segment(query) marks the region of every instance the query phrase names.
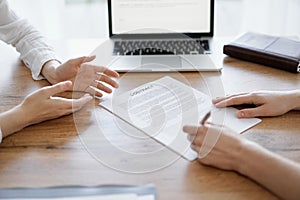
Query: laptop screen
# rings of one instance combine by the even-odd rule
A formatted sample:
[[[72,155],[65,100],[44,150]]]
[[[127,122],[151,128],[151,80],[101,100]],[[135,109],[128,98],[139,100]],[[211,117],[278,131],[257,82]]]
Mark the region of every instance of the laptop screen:
[[[109,22],[110,36],[119,35],[128,35],[132,34],[137,35],[146,35],[166,33],[166,34],[173,33],[183,33],[191,37],[209,36],[213,36],[213,22],[214,0],[108,0],[109,14]]]

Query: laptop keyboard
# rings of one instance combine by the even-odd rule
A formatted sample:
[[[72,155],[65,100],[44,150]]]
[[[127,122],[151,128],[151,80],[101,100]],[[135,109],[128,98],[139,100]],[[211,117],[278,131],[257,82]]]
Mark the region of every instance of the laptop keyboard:
[[[116,55],[176,55],[199,54],[205,54],[210,52],[209,44],[208,40],[194,40],[188,39],[190,40],[147,40],[149,41],[143,40],[129,40],[115,41],[113,54]]]

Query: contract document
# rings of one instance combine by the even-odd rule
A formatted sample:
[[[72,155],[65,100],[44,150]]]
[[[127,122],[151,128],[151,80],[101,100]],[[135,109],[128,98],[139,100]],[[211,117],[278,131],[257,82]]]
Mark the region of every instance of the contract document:
[[[246,119],[238,119],[236,116],[237,109],[233,108],[226,108],[218,109],[213,105],[209,96],[193,88],[170,77],[166,76],[155,81],[147,83],[127,92],[119,92],[117,90],[106,100],[98,104],[102,107],[133,126],[141,131],[148,136],[154,139],[184,158],[191,161],[197,158],[198,153],[193,151],[190,147],[190,143],[187,139],[187,134],[182,131],[183,125],[192,125],[199,126],[200,122],[207,113],[211,111],[211,117],[207,120],[216,124],[225,125],[229,127],[238,133],[240,133],[259,123],[261,120],[256,118]]]

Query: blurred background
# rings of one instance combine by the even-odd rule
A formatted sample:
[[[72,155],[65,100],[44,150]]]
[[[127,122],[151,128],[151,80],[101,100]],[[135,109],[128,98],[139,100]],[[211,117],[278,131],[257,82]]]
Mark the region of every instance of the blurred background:
[[[101,38],[108,37],[107,28],[106,0],[25,0],[9,0],[11,7],[15,10],[18,15],[26,18],[40,31],[49,39],[76,38]]]
[[[107,0],[8,0],[11,6],[21,17],[26,18],[45,36],[50,40],[49,42],[53,47],[62,62],[72,58],[94,54],[94,50],[100,46],[108,37]],[[220,37],[221,42],[225,41],[229,42],[239,35],[247,31],[259,32],[268,34],[300,38],[300,0],[215,0],[215,34],[216,38]],[[218,56],[223,56],[221,48],[213,50],[220,52],[216,54],[217,58],[212,58],[217,65],[223,66],[223,58]],[[255,80],[249,80],[248,83],[250,92]],[[231,88],[232,84],[223,87]],[[231,91],[231,93],[242,92],[240,91]]]
[[[50,39],[103,38],[108,38],[107,7],[106,0],[25,0],[9,0],[10,4],[17,14],[26,18],[46,36]],[[234,37],[246,31],[252,31],[276,35],[289,36],[300,36],[300,0],[215,0],[215,36]]]

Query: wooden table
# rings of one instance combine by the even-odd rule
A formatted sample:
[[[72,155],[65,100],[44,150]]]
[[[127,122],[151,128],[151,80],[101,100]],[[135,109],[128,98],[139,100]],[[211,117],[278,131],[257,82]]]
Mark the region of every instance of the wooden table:
[[[239,174],[201,165],[197,162],[189,162],[179,157],[150,139],[137,140],[125,136],[131,129],[125,128],[109,113],[98,106],[99,101],[95,100],[75,114],[31,126],[5,139],[0,146],[0,187],[35,187],[77,185],[90,186],[108,184],[141,184],[154,183],[157,187],[159,199],[278,199],[274,195],[253,181]],[[223,67],[222,72],[188,73],[171,73],[123,74],[120,80],[121,84],[121,89],[128,90],[140,84],[168,75],[181,80],[186,80],[194,87],[214,97],[219,95],[258,90],[287,90],[300,88],[300,76],[298,75],[230,58],[223,58],[221,47],[222,43],[218,43],[215,52]],[[293,111],[279,117],[271,118],[263,118],[263,122],[243,134],[243,136],[260,144],[270,150],[296,161],[300,163],[300,123],[299,112]],[[25,95],[43,86],[49,85],[46,81],[32,81],[30,72],[18,59],[18,54],[10,47],[1,43],[0,48],[1,55],[0,92],[1,99],[0,106],[0,112],[5,111],[21,102]],[[118,148],[122,151],[141,152],[146,156],[127,154],[118,154]],[[148,152],[160,152],[158,156],[148,156]],[[66,93],[62,96],[72,97],[72,93]],[[131,173],[135,170],[140,173]]]

